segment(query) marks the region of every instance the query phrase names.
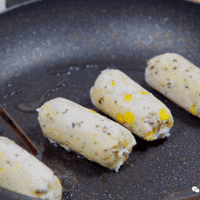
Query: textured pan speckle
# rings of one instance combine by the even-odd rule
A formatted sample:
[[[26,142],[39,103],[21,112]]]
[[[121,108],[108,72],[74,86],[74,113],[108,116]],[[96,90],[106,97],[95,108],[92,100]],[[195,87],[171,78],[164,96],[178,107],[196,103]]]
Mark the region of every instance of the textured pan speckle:
[[[114,2],[108,1],[49,1],[45,0],[20,7],[0,15],[0,100],[12,116],[35,143],[42,152],[37,157],[51,168],[62,181],[64,191],[63,199],[80,199],[84,200],[93,199],[113,199],[117,200],[126,199],[163,199],[177,193],[187,191],[188,197],[197,196],[191,189],[199,184],[200,174],[199,170],[200,162],[199,144],[200,138],[199,130],[200,126],[199,119],[188,113],[149,87],[144,80],[144,71],[146,67],[146,61],[152,57],[167,52],[172,52],[180,54],[198,66],[200,61],[199,44],[200,35],[199,20],[200,7],[189,2],[175,1],[118,1]],[[58,97],[63,97],[87,107],[94,109],[89,96],[89,91],[95,80],[102,70],[109,67],[119,69],[152,93],[170,108],[174,119],[174,126],[171,131],[171,136],[167,139],[151,142],[147,142],[137,137],[137,145],[133,149],[128,160],[117,173],[111,171],[85,159],[75,153],[66,151],[60,147],[49,143],[42,133],[37,120],[37,113],[33,110],[45,101]],[[15,140],[18,144],[23,145],[6,124],[0,118],[1,134]],[[22,109],[29,108],[28,112]]]

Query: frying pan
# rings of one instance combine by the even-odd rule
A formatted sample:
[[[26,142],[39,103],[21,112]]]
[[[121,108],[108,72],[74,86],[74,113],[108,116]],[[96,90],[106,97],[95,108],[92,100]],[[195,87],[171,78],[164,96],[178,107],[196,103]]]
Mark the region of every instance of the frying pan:
[[[165,0],[150,1],[144,0],[123,1],[79,0],[68,1],[56,0],[47,1],[43,0],[28,4],[8,10],[0,15],[0,101],[10,114],[27,134],[38,148],[40,152],[37,156],[41,161],[51,168],[62,181],[63,189],[63,199],[99,199],[112,199],[116,200],[127,199],[199,199],[199,194],[192,191],[193,186],[200,187],[200,136],[199,132],[200,120],[187,112],[148,86],[144,80],[144,72],[147,60],[156,55],[168,52],[172,52],[180,54],[198,66],[200,62],[199,42],[200,36],[200,5],[189,2]],[[120,169],[118,173],[114,172],[88,160],[73,152],[68,152],[59,146],[51,144],[43,135],[39,126],[35,109],[48,100],[58,97],[63,97],[89,108],[96,110],[91,103],[89,96],[89,91],[98,75],[104,68],[116,68],[121,70],[152,93],[169,107],[174,117],[175,122],[169,138],[151,142],[147,142],[137,137],[137,145],[133,149],[128,160]],[[0,131],[1,135],[8,137],[24,148],[23,144],[5,123],[0,119]],[[32,199],[8,191],[1,188],[1,199]]]

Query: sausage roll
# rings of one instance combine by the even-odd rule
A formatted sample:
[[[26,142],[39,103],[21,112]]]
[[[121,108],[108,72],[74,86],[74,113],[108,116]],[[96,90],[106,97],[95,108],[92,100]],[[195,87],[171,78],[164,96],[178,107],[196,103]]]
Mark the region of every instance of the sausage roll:
[[[147,67],[145,71],[145,79],[148,84],[153,88],[158,91],[178,105],[195,116],[200,117],[200,69],[183,57],[177,54],[173,53],[165,53],[165,54],[157,56],[151,59],[147,63]]]
[[[131,132],[119,124],[101,115],[90,109],[85,108],[78,104],[63,98],[55,98],[45,103],[41,108],[37,109],[38,113],[39,113],[38,117],[39,123],[44,134],[51,142],[57,143],[61,146],[68,150],[72,150],[82,155],[91,161],[97,162],[103,166],[117,171],[120,167],[128,158],[129,154],[136,142]]]
[[[173,123],[173,119],[172,115],[170,111],[165,105],[137,83],[135,82],[125,74],[119,70],[115,69],[106,69],[99,75],[90,91],[90,95],[92,103],[100,110],[111,117],[118,122],[123,125],[130,130],[135,134],[140,137],[148,141],[152,141],[158,138],[163,138],[170,135],[169,131],[172,127]]]
[[[62,196],[62,188],[60,180],[55,176],[53,171],[45,165],[35,157],[19,146],[13,141],[5,137],[0,136],[0,186],[2,187],[21,194],[41,199],[60,200]]]

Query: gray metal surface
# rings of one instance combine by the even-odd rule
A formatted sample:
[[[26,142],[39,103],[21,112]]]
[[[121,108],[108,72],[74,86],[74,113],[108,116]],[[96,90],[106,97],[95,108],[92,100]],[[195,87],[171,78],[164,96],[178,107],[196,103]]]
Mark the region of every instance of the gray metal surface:
[[[200,177],[200,148],[199,119],[188,113],[149,87],[144,80],[144,70],[146,66],[146,61],[153,56],[167,52],[179,53],[198,66],[200,62],[199,42],[200,36],[199,20],[200,7],[189,2],[175,1],[97,1],[59,1],[43,1],[23,6],[0,15],[0,100],[12,116],[40,149],[39,159],[52,169],[62,181],[63,189],[63,199],[116,199],[136,199],[140,200],[174,198],[175,194],[187,191],[187,198],[199,195],[191,190],[192,186],[199,185]],[[117,174],[72,152],[68,152],[58,146],[50,144],[42,133],[37,120],[37,114],[34,110],[46,101],[59,96],[72,100],[86,107],[95,109],[92,104],[89,97],[89,91],[99,73],[107,67],[120,69],[145,88],[151,92],[168,106],[172,112],[175,122],[169,138],[152,142],[147,142],[136,137],[138,145],[133,149],[128,160],[121,168]],[[20,146],[25,147],[0,118],[1,134],[15,140]],[[180,194],[178,199],[183,199]]]

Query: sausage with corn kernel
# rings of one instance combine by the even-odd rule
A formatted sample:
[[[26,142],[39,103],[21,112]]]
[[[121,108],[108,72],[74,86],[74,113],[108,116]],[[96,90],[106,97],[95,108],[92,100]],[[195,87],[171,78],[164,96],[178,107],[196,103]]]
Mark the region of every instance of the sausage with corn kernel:
[[[42,130],[44,134],[51,142],[55,142],[59,144],[63,147],[68,150],[72,150],[86,157],[88,160],[96,162],[103,166],[113,170],[118,171],[120,167],[128,158],[129,154],[132,150],[133,146],[136,145],[136,141],[130,131],[126,129],[122,126],[90,109],[81,106],[73,102],[63,98],[57,98],[49,101],[44,104],[41,108],[37,109],[39,113],[38,119]]]
[[[60,180],[54,175],[53,171],[32,155],[30,154],[19,146],[13,141],[5,137],[0,136],[0,186],[15,192],[18,193],[39,199],[60,200],[62,196],[62,188]]]
[[[200,69],[183,57],[177,54],[173,53],[166,53],[161,55],[154,57],[147,62],[147,67],[145,71],[145,78],[147,83],[153,88],[158,91],[178,105],[186,110],[195,116],[200,117]]]
[[[173,118],[170,111],[162,102],[157,99],[150,93],[122,72],[120,70],[112,69],[108,69],[101,72],[90,91],[90,95],[92,102],[95,106],[97,108],[111,117],[118,122],[123,125],[130,130],[135,134],[140,137],[148,141],[151,141],[159,138],[163,138],[170,135],[169,132],[172,127],[173,123]]]

